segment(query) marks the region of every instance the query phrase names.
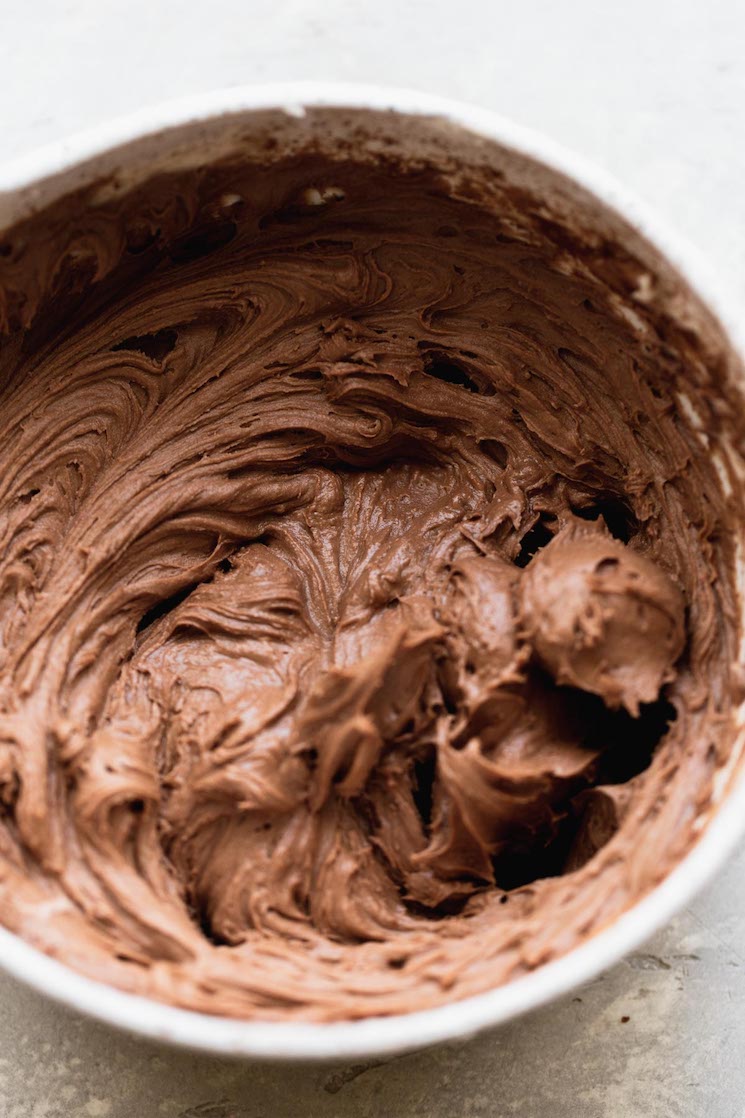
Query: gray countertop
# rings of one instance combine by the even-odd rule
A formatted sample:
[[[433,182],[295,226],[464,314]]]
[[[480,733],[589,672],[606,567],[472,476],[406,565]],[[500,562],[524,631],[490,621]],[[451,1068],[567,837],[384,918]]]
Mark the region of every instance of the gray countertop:
[[[626,0],[621,6],[590,0],[526,0],[522,5],[496,0],[276,0],[269,5],[247,0],[38,0],[33,4],[3,4],[0,39],[0,151],[6,157],[158,99],[251,81],[312,78],[386,82],[473,100],[540,129],[598,161],[651,202],[705,251],[741,300],[745,297],[745,5],[736,0]],[[563,1001],[474,1041],[370,1064],[303,1068],[244,1064],[173,1051],[127,1037],[52,1005],[7,977],[0,977],[0,1118],[454,1118],[745,1118],[745,849],[674,923],[636,954]]]

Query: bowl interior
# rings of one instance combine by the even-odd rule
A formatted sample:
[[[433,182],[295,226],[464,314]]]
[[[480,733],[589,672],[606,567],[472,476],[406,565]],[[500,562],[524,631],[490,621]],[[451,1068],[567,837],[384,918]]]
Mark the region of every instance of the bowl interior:
[[[61,298],[52,276],[27,300],[5,301],[5,324],[11,331],[33,327],[32,305],[47,306],[53,288],[56,310],[63,317],[87,289],[84,257],[72,241],[74,230],[102,211],[126,212],[129,199],[147,198],[153,182],[177,184],[195,175],[220,181],[221,168],[255,164],[284,165],[312,154],[333,166],[349,160],[372,169],[405,165],[409,174],[436,172],[442,189],[467,203],[477,193],[480,204],[511,215],[517,237],[527,232],[551,245],[556,267],[572,277],[580,268],[603,284],[610,304],[633,332],[647,322],[700,368],[700,380],[669,386],[682,418],[705,448],[724,488],[742,478],[738,423],[712,430],[707,424],[704,400],[715,393],[729,415],[742,411],[743,372],[736,344],[721,322],[727,308],[708,290],[694,258],[617,188],[545,143],[489,115],[423,98],[366,91],[338,93],[237,91],[199,107],[179,106],[81,142],[64,156],[52,151],[32,165],[9,170],[0,186],[0,228],[33,235],[54,214],[64,215],[70,241],[62,254],[80,265],[82,288],[75,278]],[[742,712],[733,709],[731,726],[707,781],[708,795],[683,807],[687,817],[674,836],[664,878],[650,872],[631,905],[621,905],[594,921],[592,939],[567,943],[573,950],[496,989],[465,996],[453,1004],[347,1023],[257,1022],[233,1020],[170,1006],[107,986],[68,969],[7,932],[0,933],[0,963],[47,992],[107,1020],[169,1040],[227,1052],[276,1057],[335,1057],[394,1050],[465,1034],[529,1008],[581,981],[644,938],[701,884],[741,831],[743,789],[738,785],[743,745]],[[106,282],[106,266],[99,263],[94,282]],[[114,276],[120,260],[112,258],[109,269]]]

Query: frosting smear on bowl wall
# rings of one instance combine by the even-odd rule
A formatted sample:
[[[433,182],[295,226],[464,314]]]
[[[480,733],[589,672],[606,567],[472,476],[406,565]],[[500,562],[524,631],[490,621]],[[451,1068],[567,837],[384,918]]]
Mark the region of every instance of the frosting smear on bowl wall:
[[[639,287],[638,266],[619,244],[584,242],[529,195],[475,169],[458,184],[426,161],[274,149],[253,158],[162,174],[130,190],[74,193],[4,233],[0,246],[0,630],[0,918],[8,928],[90,976],[188,1008],[237,1017],[328,1020],[407,1012],[485,991],[557,957],[604,927],[658,882],[689,848],[731,744],[738,689],[733,526],[743,513],[740,491],[712,450],[737,419],[705,345]]]

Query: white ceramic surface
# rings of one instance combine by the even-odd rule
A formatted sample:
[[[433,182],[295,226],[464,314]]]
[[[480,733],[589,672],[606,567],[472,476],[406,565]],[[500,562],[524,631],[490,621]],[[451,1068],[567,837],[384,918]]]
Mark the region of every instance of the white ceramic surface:
[[[745,776],[730,786],[694,848],[661,884],[609,927],[575,950],[530,975],[482,995],[431,1010],[389,1018],[325,1025],[234,1021],[185,1011],[126,993],[90,980],[39,952],[0,927],[0,967],[49,996],[107,1022],[150,1037],[216,1053],[268,1059],[346,1059],[408,1050],[448,1039],[468,1036],[539,1006],[597,974],[643,942],[685,904],[710,879],[745,832]],[[168,131],[262,109],[281,109],[292,118],[302,118],[305,108],[332,106],[395,111],[413,116],[438,117],[558,171],[600,200],[651,243],[685,280],[724,327],[735,351],[745,357],[745,337],[734,309],[700,255],[610,177],[550,140],[479,108],[419,93],[359,85],[308,83],[235,88],[156,106],[50,146],[0,167],[0,228],[106,168],[126,164],[128,150],[147,150],[147,137],[153,137],[153,152]]]

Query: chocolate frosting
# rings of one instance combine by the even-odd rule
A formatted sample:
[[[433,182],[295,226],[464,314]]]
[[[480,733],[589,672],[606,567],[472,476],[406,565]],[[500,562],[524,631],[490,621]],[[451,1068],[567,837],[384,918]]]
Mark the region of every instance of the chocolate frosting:
[[[710,450],[734,414],[700,343],[653,300],[619,245],[580,246],[526,195],[477,188],[457,197],[434,169],[308,156],[170,175],[104,204],[78,193],[7,233],[0,254],[2,436],[0,480],[0,915],[7,927],[91,976],[189,1008],[236,1016],[330,1020],[414,1010],[488,989],[566,951],[606,924],[656,883],[688,847],[731,742],[737,634],[731,523],[741,512],[739,491]]]
[[[556,681],[601,696],[612,710],[622,706],[638,717],[641,703],[651,703],[659,696],[662,685],[675,679],[674,666],[685,645],[683,598],[675,584],[645,556],[635,552],[613,539],[587,533],[567,535],[566,530],[555,537],[533,560],[523,581],[522,607],[525,633],[539,659]]]

